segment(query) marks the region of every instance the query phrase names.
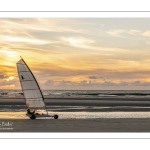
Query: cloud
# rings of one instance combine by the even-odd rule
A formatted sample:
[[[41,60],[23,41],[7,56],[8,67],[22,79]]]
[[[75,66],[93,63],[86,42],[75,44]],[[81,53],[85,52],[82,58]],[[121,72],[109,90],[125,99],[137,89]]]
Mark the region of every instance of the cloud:
[[[21,33],[25,31],[28,32],[33,31],[37,32],[36,31],[40,32],[44,31],[49,32],[63,32],[80,33],[85,33],[85,30],[81,29],[79,29],[72,27],[67,24],[63,24],[65,23],[65,19],[59,19],[53,18],[55,19],[36,18],[37,19],[33,18],[31,19],[1,19],[0,22],[1,25],[0,28],[4,30],[2,30],[0,32],[6,31],[10,33],[14,32],[15,29],[15,33],[16,32],[23,31],[19,33]]]
[[[18,79],[14,79],[6,80],[8,79],[3,80],[5,79],[0,79],[0,86],[2,89],[6,87],[9,88],[15,88],[15,89],[20,87],[20,84]]]
[[[47,85],[45,86],[50,85],[55,85],[55,81],[51,80],[47,80],[43,85]]]
[[[130,85],[130,82],[122,81],[120,81],[118,85],[122,86],[126,86]]]
[[[0,46],[2,46],[6,48],[13,48],[20,49],[24,48],[31,49],[33,45],[35,49],[36,48],[38,47],[39,49],[45,50],[45,47],[39,47],[40,46],[49,45],[47,46],[48,48],[46,49],[50,49],[51,48],[50,45],[56,46],[60,46],[61,47],[62,41],[59,39],[58,34],[60,37],[60,33],[64,35],[64,34],[68,34],[72,33],[77,34],[79,33],[84,34],[85,32],[83,29],[77,28],[73,25],[71,24],[75,24],[77,23],[72,23],[68,24],[68,19],[66,24],[66,19],[62,19],[50,18],[52,19],[38,18],[27,19],[25,18],[19,19],[15,18],[9,19],[2,19],[1,17],[0,22],[1,26],[0,27],[0,39],[1,43]],[[26,47],[28,46],[29,48]],[[30,44],[30,48],[29,46]]]
[[[135,82],[131,82],[130,85],[139,86],[150,86],[150,82],[146,82],[138,81],[133,81]]]
[[[73,86],[77,85],[76,86],[79,84],[76,82],[70,81],[66,80],[68,81],[62,80],[63,81],[52,80],[48,80],[42,85],[47,86],[51,86],[49,85],[54,86],[71,86],[69,85]]]
[[[59,82],[60,87],[61,86],[65,86],[63,85],[68,86],[74,86],[79,84],[77,82],[69,81],[63,81],[65,80]]]
[[[89,76],[89,79],[98,79],[98,77],[97,77],[93,75],[94,76]]]
[[[11,88],[16,89],[21,88],[20,85],[19,79],[16,71],[15,73],[10,72],[10,69],[9,72],[0,72],[0,88],[3,89],[13,89]],[[14,72],[14,69],[13,70]]]
[[[63,87],[64,85],[66,89],[68,87],[66,86],[78,87],[84,87],[82,86],[90,87],[94,86],[99,87],[108,86],[112,86],[119,87],[124,86],[128,87],[133,86],[150,86],[150,82],[134,81],[135,82],[120,81],[121,82],[105,81],[101,82],[95,81],[94,82],[90,80],[82,80],[79,82],[75,82],[67,80],[65,81],[66,80],[59,81],[49,80],[45,82],[44,85],[47,86],[58,86]]]
[[[16,42],[27,43],[39,45],[46,44],[50,42],[48,41],[35,39],[27,38],[20,37],[8,36],[0,36],[0,40],[3,41]]]
[[[150,41],[146,41],[146,44],[150,45]]]
[[[65,44],[71,46],[83,48],[91,48],[91,46],[88,46],[91,44],[95,42],[96,41],[87,38],[81,37],[71,37],[67,38],[63,37],[61,38],[64,43]]]
[[[137,30],[130,29],[132,30],[128,31],[129,34],[134,35],[138,35],[142,32],[141,31]]]
[[[112,36],[119,37],[121,37],[121,34],[127,31],[125,30],[113,30],[105,32]]]
[[[107,86],[117,86],[117,83],[115,82],[110,81],[106,81],[104,80],[103,82],[98,85]]]
[[[142,34],[142,35],[148,37],[150,37],[150,31],[147,31]]]
[[[6,81],[9,77],[11,80],[12,76],[9,76],[4,73],[1,73],[0,71],[0,79],[5,79]]]
[[[106,25],[102,24],[98,24],[103,27]]]
[[[150,86],[150,82],[134,81],[134,82],[121,81],[118,83],[114,82],[110,82],[109,80],[109,82],[107,81],[105,82],[103,82],[102,85],[109,86],[120,86],[118,87],[123,86],[129,87],[132,86]]]
[[[116,48],[112,47],[114,48],[108,47],[101,47],[95,44],[98,44],[95,42],[101,42],[101,40],[98,40],[98,41],[88,38],[83,37],[79,36],[81,37],[61,37],[60,39],[60,43],[63,43],[64,45],[71,46],[77,48],[82,48],[91,50],[95,50],[95,52],[98,52],[94,54],[100,54],[104,56],[113,55],[112,53],[107,53],[111,51],[111,52],[116,51],[125,51],[127,50],[123,49],[115,47]],[[94,51],[91,51],[91,55],[92,53]],[[101,54],[100,52],[101,50]]]
[[[0,74],[0,79],[6,78],[5,77],[5,75],[4,74]]]

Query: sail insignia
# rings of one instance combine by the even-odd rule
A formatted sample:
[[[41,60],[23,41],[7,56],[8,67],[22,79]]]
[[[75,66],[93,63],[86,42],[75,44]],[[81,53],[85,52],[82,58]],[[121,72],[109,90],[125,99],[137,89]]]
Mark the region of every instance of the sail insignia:
[[[21,74],[22,81],[24,79],[25,79]]]

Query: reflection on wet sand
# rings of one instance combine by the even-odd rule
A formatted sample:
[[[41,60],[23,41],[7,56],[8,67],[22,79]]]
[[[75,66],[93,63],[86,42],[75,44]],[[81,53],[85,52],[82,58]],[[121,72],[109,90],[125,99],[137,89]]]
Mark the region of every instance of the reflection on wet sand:
[[[102,118],[150,118],[150,112],[50,112],[49,110],[49,114],[54,115],[54,114],[58,114],[59,115],[59,119],[85,119]],[[26,112],[24,111],[22,112],[0,112],[0,119],[10,119],[8,118],[17,119],[28,119],[27,115],[26,117]],[[44,118],[41,119],[51,119],[53,118],[49,118],[46,117]]]

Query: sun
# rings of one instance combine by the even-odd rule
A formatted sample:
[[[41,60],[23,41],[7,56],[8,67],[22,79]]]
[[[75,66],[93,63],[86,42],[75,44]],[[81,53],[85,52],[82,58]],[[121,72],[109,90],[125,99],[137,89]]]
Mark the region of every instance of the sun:
[[[13,80],[14,78],[14,76],[10,76],[9,79],[9,80]]]
[[[9,81],[14,79],[14,76],[11,76],[7,78],[6,81]]]

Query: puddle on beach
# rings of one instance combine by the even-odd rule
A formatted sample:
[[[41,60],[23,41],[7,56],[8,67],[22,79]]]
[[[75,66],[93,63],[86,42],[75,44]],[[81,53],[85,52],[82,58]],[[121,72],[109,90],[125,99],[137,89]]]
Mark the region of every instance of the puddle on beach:
[[[49,115],[53,115],[57,114],[59,117],[59,119],[84,119],[105,118],[150,118],[150,112],[50,112],[49,110]],[[28,119],[27,115],[26,117],[26,112],[24,111],[20,112],[0,112],[0,119]],[[44,117],[42,118],[37,118],[40,119],[53,119],[48,117]]]

